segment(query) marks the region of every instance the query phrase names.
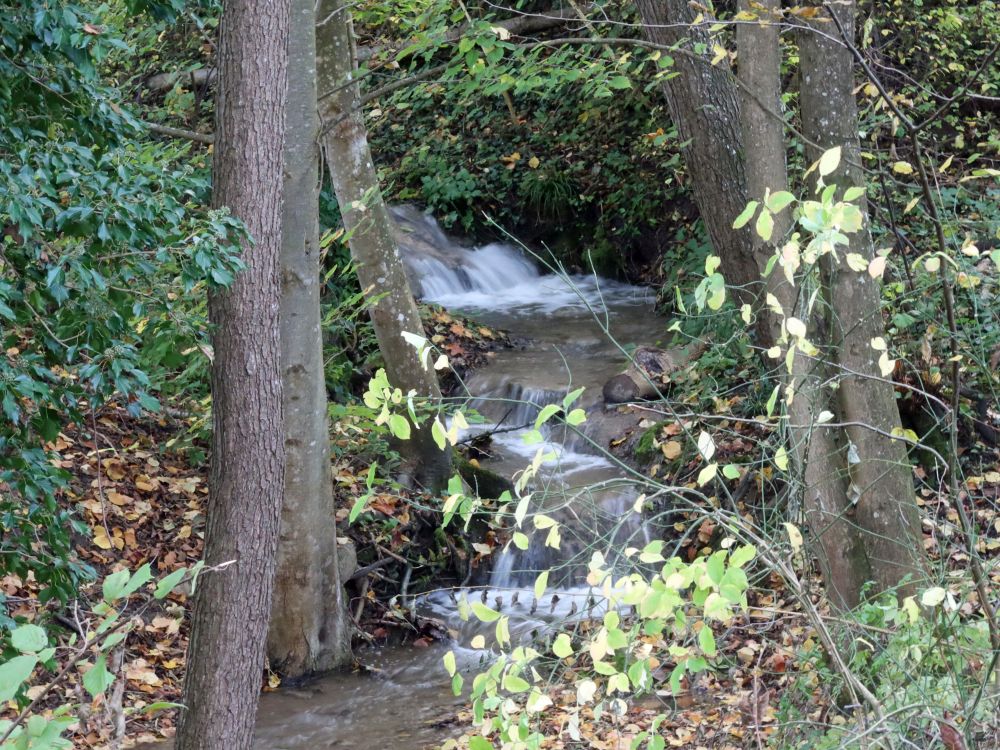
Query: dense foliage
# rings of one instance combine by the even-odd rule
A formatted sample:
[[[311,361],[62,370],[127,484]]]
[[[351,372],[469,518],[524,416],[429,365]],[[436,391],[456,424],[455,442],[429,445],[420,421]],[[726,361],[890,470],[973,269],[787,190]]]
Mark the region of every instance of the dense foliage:
[[[0,225],[4,229],[0,259],[0,317],[4,317],[0,394],[4,418],[0,432],[0,521],[3,531],[0,571],[31,572],[48,586],[41,596],[70,596],[74,580],[88,572],[77,562],[70,536],[81,531],[57,496],[66,474],[49,460],[45,445],[55,439],[65,421],[82,418],[84,404],[92,408],[109,399],[120,399],[133,411],[158,408],[155,394],[164,384],[165,376],[204,336],[184,299],[203,284],[226,284],[239,265],[230,248],[235,224],[222,212],[207,212],[208,184],[205,176],[186,164],[187,146],[148,141],[141,123],[128,111],[119,92],[101,83],[100,67],[110,54],[126,48],[101,8],[67,4],[51,7],[26,2],[3,5],[0,104]]]

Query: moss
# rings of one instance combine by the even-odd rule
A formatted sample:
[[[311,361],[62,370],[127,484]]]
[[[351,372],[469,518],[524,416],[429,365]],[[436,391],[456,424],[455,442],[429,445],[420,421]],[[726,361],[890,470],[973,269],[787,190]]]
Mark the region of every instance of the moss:
[[[655,446],[655,442],[660,432],[667,423],[665,422],[659,422],[646,430],[639,439],[636,444],[635,452],[636,458],[643,462],[651,461],[655,456],[658,450]]]
[[[497,473],[482,467],[460,456],[456,456],[456,468],[463,479],[481,498],[496,499],[505,491],[513,493],[513,485],[510,480]]]

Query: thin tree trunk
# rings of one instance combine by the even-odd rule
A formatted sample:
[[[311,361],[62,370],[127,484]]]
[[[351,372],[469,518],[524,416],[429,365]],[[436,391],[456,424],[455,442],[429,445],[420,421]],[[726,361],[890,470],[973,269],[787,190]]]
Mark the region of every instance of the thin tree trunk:
[[[321,102],[321,118],[324,124],[322,145],[361,284],[371,302],[370,313],[389,380],[394,386],[438,402],[441,396],[436,374],[421,367],[415,349],[401,337],[402,332],[422,333],[422,325],[398,249],[392,236],[390,220],[379,186],[368,143],[358,85],[342,85],[355,75],[349,13],[342,0],[321,0],[317,30],[317,65],[320,90],[333,92]],[[438,448],[431,436],[430,427],[413,430],[411,438],[398,445],[417,484],[433,492],[444,487],[450,472],[450,456]]]
[[[808,527],[819,542],[818,557],[831,602],[844,610],[858,604],[863,584],[873,577],[858,528],[847,518],[850,509],[845,471],[846,453],[837,439],[839,432],[817,426],[817,416],[824,410],[834,408],[822,386],[825,368],[820,359],[810,359],[800,354],[794,359],[792,373],[783,379],[786,387],[794,390],[793,402],[787,406],[789,442]],[[780,0],[741,0],[740,8],[769,23],[743,24],[737,27],[738,71],[742,86],[740,109],[748,192],[753,199],[762,201],[766,193],[788,190],[785,135],[782,121],[774,116],[782,111],[781,96]],[[797,283],[789,283],[778,266],[766,279],[766,290],[775,296],[786,315],[810,321],[810,341],[824,349],[825,323],[802,308],[811,294]],[[763,272],[768,260],[792,232],[792,211],[787,209],[775,215],[772,242],[766,242],[754,233],[758,269]],[[772,340],[780,337],[780,321],[772,317]]]
[[[749,201],[740,127],[739,100],[726,62],[710,66],[712,43],[706,31],[692,25],[695,15],[687,0],[635,0],[643,20],[643,33],[653,42],[666,45],[680,45],[692,53],[709,55],[698,61],[687,55],[675,55],[673,69],[678,74],[664,78],[663,88],[672,120],[684,144],[683,159],[690,174],[695,199],[715,252],[722,260],[721,270],[741,303],[754,304],[761,283],[749,229],[733,230],[732,223]],[[769,315],[763,308],[758,315],[757,344],[766,348],[771,345]],[[697,45],[704,45],[705,52],[698,52]]]
[[[253,241],[245,244],[243,258],[246,265],[229,290],[209,295],[209,309],[214,332],[212,459],[205,558],[210,565],[236,561],[224,571],[204,575],[197,590],[184,689],[186,710],[181,711],[176,745],[179,750],[243,750],[250,749],[263,665],[282,497],[284,461],[282,439],[281,375],[278,318],[278,257],[280,248],[288,3],[228,0],[224,8],[219,47],[220,75],[212,197],[215,207],[227,207],[244,223]]]
[[[878,591],[898,586],[906,576],[916,581],[925,575],[922,540],[911,471],[903,443],[888,437],[900,424],[893,384],[881,376],[871,340],[884,335],[878,282],[865,273],[857,273],[842,262],[824,262],[825,284],[829,291],[832,316],[830,338],[840,376],[838,394],[840,416],[848,425],[850,485],[849,494],[854,502],[853,519],[864,531],[864,543]],[[828,35],[828,23],[819,28],[827,35],[804,31],[800,37],[801,75],[800,96],[803,134],[819,148],[807,146],[807,158],[815,161],[826,148],[842,147],[840,167],[826,182],[845,186],[863,186],[854,86],[853,59],[849,50]],[[850,235],[849,251],[871,259],[874,253],[867,222],[861,231]],[[828,5],[828,12],[836,12],[845,29],[853,35],[856,9],[854,1]],[[915,590],[911,584],[905,589],[908,594]],[[864,197],[860,207],[866,213]]]
[[[295,678],[341,666],[351,658],[346,598],[339,576],[322,345],[320,302],[319,187],[319,160],[315,46],[315,0],[292,0],[288,49],[288,97],[285,152],[285,198],[282,224],[280,317],[285,466],[284,500],[268,644],[270,667],[285,676]]]

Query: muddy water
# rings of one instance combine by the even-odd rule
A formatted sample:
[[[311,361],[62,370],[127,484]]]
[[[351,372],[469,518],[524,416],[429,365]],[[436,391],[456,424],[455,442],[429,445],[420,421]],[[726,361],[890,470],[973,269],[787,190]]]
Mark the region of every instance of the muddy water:
[[[435,592],[417,602],[422,613],[447,623],[455,641],[422,649],[410,647],[363,651],[357,654],[367,672],[332,676],[304,689],[265,694],[260,702],[255,747],[261,750],[297,750],[392,747],[409,750],[433,746],[462,730],[446,723],[460,703],[450,692],[440,658],[449,648],[455,651],[461,671],[476,673],[483,653],[466,647],[479,628],[457,618],[458,597],[477,598],[511,616],[511,637],[525,641],[544,634],[552,623],[599,612],[602,604],[580,584],[584,558],[573,554],[587,544],[598,544],[610,559],[628,543],[643,546],[644,528],[631,509],[637,493],[623,479],[623,470],[560,425],[546,431],[543,446],[551,454],[533,488],[548,510],[564,524],[563,544],[556,558],[536,539],[528,550],[499,553],[489,583],[467,591]],[[444,235],[431,220],[409,208],[396,208],[398,234],[414,285],[425,299],[471,315],[529,342],[523,349],[499,352],[492,364],[472,375],[466,385],[473,398],[472,405],[488,422],[469,431],[516,427],[532,421],[542,405],[561,402],[566,393],[582,386],[586,389],[577,406],[594,407],[606,380],[623,369],[624,356],[619,346],[651,344],[666,327],[652,315],[652,302],[646,290],[588,276],[559,277],[538,271],[538,264],[507,245],[466,248]],[[523,443],[524,429],[495,434],[488,466],[509,476],[529,463],[540,446]],[[531,586],[540,568],[556,565],[549,581],[557,586],[537,602]]]

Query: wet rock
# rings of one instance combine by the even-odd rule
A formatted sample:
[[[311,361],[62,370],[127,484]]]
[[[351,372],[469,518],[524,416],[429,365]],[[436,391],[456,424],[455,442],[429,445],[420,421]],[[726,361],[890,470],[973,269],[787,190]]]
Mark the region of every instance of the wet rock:
[[[623,373],[613,377],[604,384],[602,393],[605,404],[618,404],[637,400],[639,396],[639,390],[635,382],[628,374]]]
[[[688,348],[663,349],[652,347],[639,347],[635,352],[625,372],[615,376],[605,383],[603,389],[604,401],[608,404],[616,404],[658,397],[669,382],[669,375],[686,366],[704,352],[707,344],[699,342]]]

